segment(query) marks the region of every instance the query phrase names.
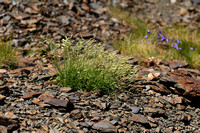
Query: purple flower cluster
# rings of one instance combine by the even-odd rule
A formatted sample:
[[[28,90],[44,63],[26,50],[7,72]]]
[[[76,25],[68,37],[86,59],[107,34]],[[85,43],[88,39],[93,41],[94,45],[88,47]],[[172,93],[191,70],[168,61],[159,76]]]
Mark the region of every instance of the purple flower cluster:
[[[168,43],[169,41],[169,39],[165,36],[161,34],[164,33],[160,30],[157,35],[158,39],[159,39],[163,42]]]
[[[172,40],[174,39],[168,40],[170,39],[166,37],[161,30],[159,31],[158,32],[157,37],[158,41],[159,41],[163,42],[167,44],[168,43],[173,43],[174,45],[172,47],[173,49],[178,50],[182,50],[181,46],[180,48],[181,42],[180,40]],[[148,35],[152,32],[148,29],[147,28],[147,33],[144,38],[147,39],[150,37]],[[191,46],[190,49],[192,52],[194,50]],[[149,44],[151,43],[147,41],[147,44]],[[169,51],[169,54],[171,54],[171,51]],[[157,55],[156,51],[154,54]]]
[[[151,33],[151,32],[148,28],[147,33],[145,36],[145,39],[148,39],[148,35],[146,35]]]
[[[182,48],[177,45],[181,43],[181,41],[177,40],[175,40],[174,43],[175,44],[171,47],[177,50],[182,50]]]

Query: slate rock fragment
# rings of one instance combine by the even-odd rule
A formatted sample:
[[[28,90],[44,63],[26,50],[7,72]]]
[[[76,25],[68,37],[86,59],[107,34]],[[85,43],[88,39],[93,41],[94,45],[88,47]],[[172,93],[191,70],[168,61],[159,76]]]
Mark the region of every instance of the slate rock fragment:
[[[98,122],[94,124],[93,124],[92,128],[98,130],[100,130],[102,132],[117,132],[117,128],[109,121],[105,120],[101,120],[103,121]]]
[[[170,68],[174,69],[183,68],[187,67],[189,65],[187,63],[179,62],[174,62],[169,65],[170,67]]]
[[[27,92],[21,97],[24,99],[28,99],[34,97],[36,97],[42,94],[42,92],[38,92],[30,91],[32,92]]]
[[[149,124],[149,123],[148,119],[143,116],[134,114],[131,114],[133,115],[129,117],[129,121],[132,121],[137,122],[143,124]]]
[[[79,119],[83,117],[80,109],[77,109],[70,112],[70,117],[72,117],[74,119]]]
[[[55,107],[57,107],[61,109],[66,109],[64,110],[69,111],[73,110],[74,106],[70,101],[57,99],[46,99],[45,98],[44,103],[51,105]]]

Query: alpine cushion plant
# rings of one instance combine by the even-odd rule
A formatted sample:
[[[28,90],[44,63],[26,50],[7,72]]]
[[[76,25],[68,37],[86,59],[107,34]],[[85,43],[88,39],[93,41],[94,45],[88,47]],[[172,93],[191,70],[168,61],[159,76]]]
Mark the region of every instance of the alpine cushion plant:
[[[101,92],[107,93],[111,92],[117,88],[119,83],[125,76],[128,77],[130,76],[133,65],[127,64],[127,59],[120,56],[117,56],[114,52],[112,53],[104,50],[104,45],[100,43],[97,43],[93,40],[80,40],[77,42],[73,41],[69,38],[67,38],[62,40],[62,42],[56,44],[55,55],[55,62],[58,73],[57,80],[61,86],[67,86],[71,87],[75,90],[81,89],[85,91],[90,91],[98,89],[103,91]],[[60,47],[62,50],[62,54],[60,59],[57,52]]]

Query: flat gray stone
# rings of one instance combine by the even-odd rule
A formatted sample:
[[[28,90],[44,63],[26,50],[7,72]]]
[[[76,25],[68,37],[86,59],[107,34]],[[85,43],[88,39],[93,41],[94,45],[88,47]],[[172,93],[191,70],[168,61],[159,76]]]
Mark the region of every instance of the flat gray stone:
[[[69,102],[65,100],[55,99],[46,99],[45,98],[44,103],[48,104],[59,107],[67,107],[68,103]]]
[[[101,121],[96,123],[91,127],[94,129],[99,130],[103,132],[117,132],[117,129],[110,121],[104,120]]]

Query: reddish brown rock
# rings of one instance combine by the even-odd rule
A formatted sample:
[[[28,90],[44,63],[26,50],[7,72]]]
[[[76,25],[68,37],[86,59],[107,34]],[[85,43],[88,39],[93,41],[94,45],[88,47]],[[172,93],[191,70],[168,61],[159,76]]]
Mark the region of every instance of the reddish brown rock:
[[[5,117],[13,119],[16,119],[17,117],[14,113],[10,112],[6,112],[5,115]]]
[[[157,108],[145,107],[144,106],[144,110],[145,112],[154,113],[161,114],[165,114],[165,110]]]
[[[53,84],[57,84],[59,82],[55,80],[51,80],[53,81],[46,81],[44,84],[44,86],[48,86]]]
[[[163,96],[163,100],[164,99],[170,103],[174,105],[177,104],[181,104],[183,100],[183,98],[176,95],[176,97],[174,98],[169,97],[165,96]]]
[[[70,117],[72,117],[74,119],[79,119],[83,117],[81,111],[82,110],[77,109],[70,112]]]
[[[45,98],[44,103],[57,107],[62,107],[66,109],[70,110],[74,109],[73,108],[72,102],[71,104],[70,102],[66,100],[54,99],[46,99]]]
[[[168,77],[170,77],[175,81],[178,83],[175,85],[174,84],[175,89],[174,92],[180,95],[189,97],[194,98],[199,98],[200,96],[200,80],[196,78],[189,76],[191,75],[184,74],[184,72],[179,70],[176,70],[173,72],[168,73]]]
[[[34,62],[39,58],[37,57],[28,57],[30,58],[19,57],[20,62],[20,66],[33,66],[36,64]]]
[[[40,99],[37,98],[37,99],[32,100],[32,103],[39,105],[41,105],[42,101],[41,103]]]
[[[177,106],[178,110],[184,110],[185,108],[185,106],[183,105],[178,104]]]
[[[38,86],[34,86],[30,89],[37,90],[41,90],[42,89],[42,85],[36,85]]]
[[[148,119],[147,119],[143,116],[134,114],[133,113],[131,117],[129,117],[130,122],[131,121],[132,121],[144,124],[149,124]]]
[[[55,96],[51,94],[45,93],[41,94],[38,98],[39,99],[42,101],[46,100],[47,99],[53,99]]]
[[[36,97],[42,94],[42,92],[38,92],[30,91],[31,92],[27,92],[21,97],[24,99],[28,99],[34,97]]]
[[[5,69],[0,69],[0,73],[6,73],[8,71]]]
[[[27,74],[27,75],[31,73],[31,71],[36,67],[24,67],[26,68],[21,68],[15,69],[10,71],[11,74],[23,74],[23,73]]]
[[[158,83],[155,85],[149,85],[150,88],[157,92],[168,94],[170,93],[170,90],[165,87],[164,85]]]
[[[161,107],[161,109],[164,105],[160,103],[156,103],[152,106],[155,108],[156,107]]]
[[[73,89],[70,87],[61,87],[61,89],[59,89],[63,92],[69,92]]]

